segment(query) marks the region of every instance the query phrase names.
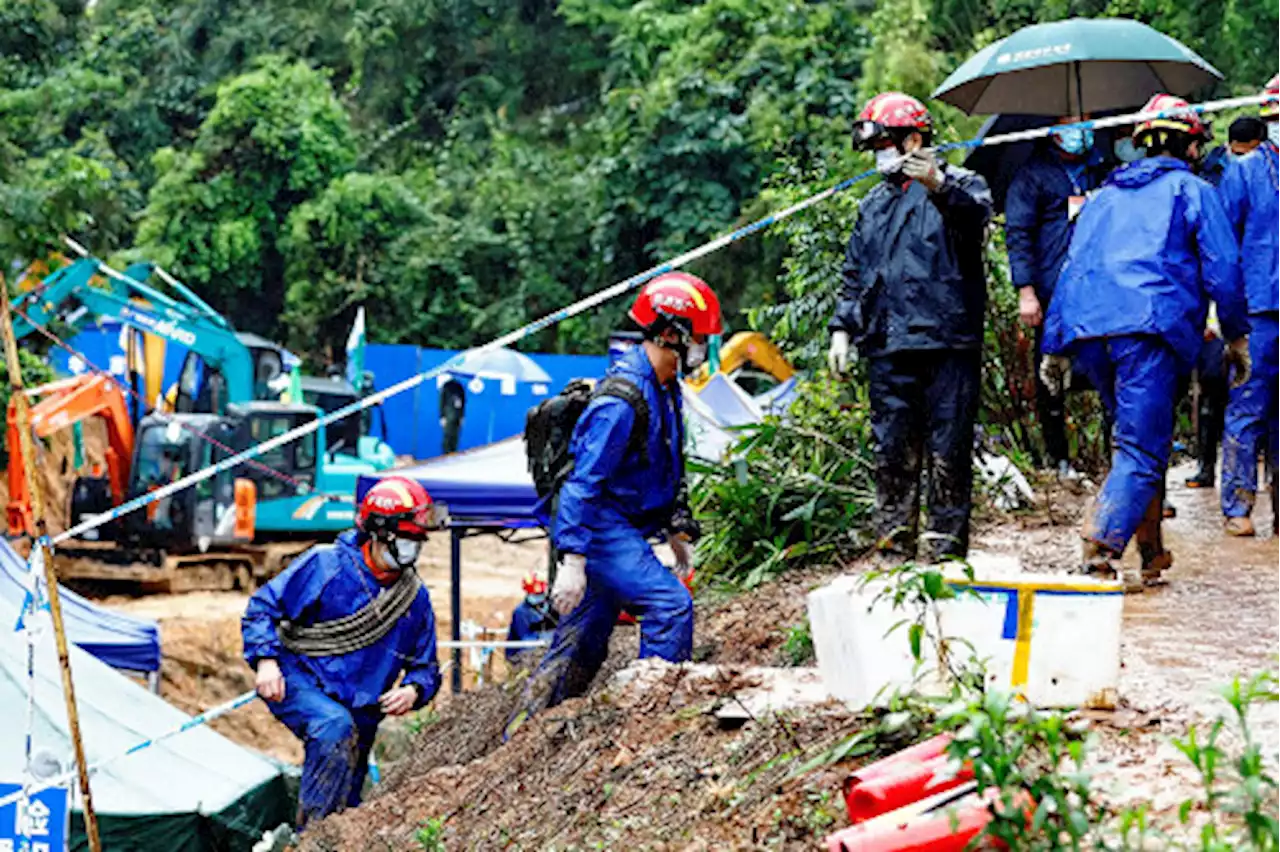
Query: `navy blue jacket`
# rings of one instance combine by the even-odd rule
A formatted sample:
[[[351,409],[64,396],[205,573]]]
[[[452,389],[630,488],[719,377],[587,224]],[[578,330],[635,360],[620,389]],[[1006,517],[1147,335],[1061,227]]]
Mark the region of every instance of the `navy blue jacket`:
[[[593,530],[622,525],[636,528],[647,538],[668,527],[676,504],[677,492],[682,476],[682,446],[684,436],[679,385],[661,386],[643,346],[637,346],[622,355],[607,371],[607,375],[626,378],[640,388],[649,406],[649,433],[647,437],[647,464],[629,445],[635,414],[630,404],[618,397],[600,396],[591,401],[576,424],[570,446],[575,468],[559,492],[559,503],[552,544],[563,553],[587,554]]]
[[[1275,313],[1280,307],[1280,187],[1276,146],[1267,141],[1251,152],[1228,164],[1220,185],[1220,189],[1228,218],[1240,242],[1241,250],[1241,268],[1249,314]]]
[[[370,646],[343,655],[311,657],[296,655],[284,648],[277,632],[282,619],[306,626],[351,615],[370,601],[380,590],[357,545],[355,530],[341,534],[332,546],[318,546],[305,553],[251,597],[242,620],[243,656],[252,668],[263,658],[276,658],[288,683],[301,678],[349,709],[377,706],[379,697],[393,686],[403,671],[403,684],[420,686],[420,707],[436,695],[440,685],[433,609],[425,585],[421,587],[410,608],[385,637]]]
[[[1086,165],[1078,181],[1073,180],[1060,156],[1054,150],[1041,147],[1019,169],[1012,180],[1006,199],[1006,243],[1012,282],[1015,288],[1032,286],[1043,305],[1050,301],[1070,243],[1073,225],[1069,218],[1069,198],[1074,195],[1081,196],[1096,188],[1101,179],[1097,168]]]
[[[974,172],[945,164],[946,182],[935,194],[916,181],[883,180],[863,198],[842,269],[843,284],[829,329],[847,331],[864,355],[875,357],[901,351],[980,348],[983,336],[986,286],[983,252],[986,225],[992,213],[992,197],[985,180]]]
[[[1217,191],[1193,174],[1186,163],[1168,156],[1142,159],[1116,170],[1080,213],[1064,268],[1046,318],[1043,351],[1064,354],[1079,340],[1132,335],[1158,335],[1172,348],[1188,372],[1202,347],[1209,299],[1215,302],[1225,338],[1234,339],[1247,332],[1245,302],[1239,274],[1238,249]]]

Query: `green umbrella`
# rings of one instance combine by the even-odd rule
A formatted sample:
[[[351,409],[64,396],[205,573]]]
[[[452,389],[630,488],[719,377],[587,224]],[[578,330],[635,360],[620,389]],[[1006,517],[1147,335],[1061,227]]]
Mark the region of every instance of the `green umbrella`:
[[[1067,116],[1140,107],[1157,92],[1187,96],[1223,77],[1219,71],[1184,45],[1142,23],[1126,19],[1075,19],[1026,27],[976,53],[950,76],[932,95],[971,114],[1016,113],[1028,115]]]

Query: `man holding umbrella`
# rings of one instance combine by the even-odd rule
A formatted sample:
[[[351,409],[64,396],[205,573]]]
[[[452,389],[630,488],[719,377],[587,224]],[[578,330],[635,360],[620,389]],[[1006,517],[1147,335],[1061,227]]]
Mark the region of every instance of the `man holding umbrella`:
[[[1084,572],[1116,577],[1116,563],[1131,538],[1137,537],[1142,564],[1140,577],[1125,577],[1127,591],[1158,584],[1173,560],[1163,546],[1160,528],[1165,472],[1172,444],[1174,408],[1180,376],[1190,372],[1200,348],[1209,300],[1216,301],[1229,357],[1248,375],[1247,325],[1236,242],[1217,192],[1191,172],[1207,135],[1203,123],[1181,98],[1158,94],[1143,110],[1173,115],[1141,122],[1134,131],[1134,142],[1146,150],[1146,157],[1115,171],[1081,213],[1046,321],[1041,372],[1046,385],[1053,391],[1068,386],[1073,362],[1098,390],[1114,424],[1112,466],[1098,498],[1095,515],[1085,528]]]
[[[1007,248],[1012,281],[1019,294],[1019,312],[1023,324],[1035,329],[1037,354],[1041,347],[1043,314],[1048,309],[1070,240],[1074,219],[1083,205],[1086,193],[1096,189],[1105,173],[1094,153],[1093,134],[1089,129],[1071,128],[1054,132],[1016,172],[1008,191],[1005,208]],[[1036,405],[1049,466],[1068,479],[1073,474],[1068,457],[1064,396],[1051,394],[1042,381],[1037,380]]]
[[[895,560],[916,556],[921,472],[928,463],[930,557],[965,557],[968,548],[974,431],[977,409],[986,288],[982,251],[993,202],[985,180],[977,174],[936,160],[932,151],[932,118],[922,103],[906,94],[891,92],[878,95],[864,107],[853,133],[856,148],[873,151],[884,180],[864,197],[848,246],[842,272],[843,284],[832,321],[829,363],[833,374],[846,374],[855,344],[867,357],[875,448],[876,502],[874,524],[879,552]]]

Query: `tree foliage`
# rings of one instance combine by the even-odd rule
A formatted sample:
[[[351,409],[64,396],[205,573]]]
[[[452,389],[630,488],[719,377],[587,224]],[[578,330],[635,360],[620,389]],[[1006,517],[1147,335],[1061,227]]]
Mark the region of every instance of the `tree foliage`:
[[[1274,1],[1217,0],[1195,5],[1164,0],[621,0],[277,0],[98,0],[0,0],[0,242],[8,264],[46,257],[70,233],[99,253],[158,259],[240,326],[278,339],[318,362],[337,358],[356,305],[367,307],[370,339],[457,347],[500,333],[866,167],[847,147],[848,123],[868,96],[888,87],[926,96],[948,71],[979,47],[1026,24],[1078,15],[1129,15],[1149,22],[1200,52],[1227,74],[1221,91],[1252,91],[1275,71],[1277,15]],[[722,292],[731,327],[763,322],[812,357],[835,282],[834,264],[858,198],[853,193],[695,264]],[[611,307],[546,330],[529,345],[558,352],[597,349],[620,313]],[[978,122],[941,106],[936,112],[945,136],[970,134]]]

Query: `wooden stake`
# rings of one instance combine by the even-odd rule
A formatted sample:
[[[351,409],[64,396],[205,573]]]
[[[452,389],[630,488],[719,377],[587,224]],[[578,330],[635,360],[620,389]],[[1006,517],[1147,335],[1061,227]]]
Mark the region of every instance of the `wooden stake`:
[[[0,272],[0,333],[3,333],[5,356],[7,363],[20,443],[20,450],[28,477],[28,485],[34,525],[37,538],[34,546],[42,549],[49,606],[53,624],[69,725],[79,781],[87,839],[91,852],[102,852],[96,816],[93,810],[88,768],[82,741],[66,636],[60,603],[59,587],[51,550],[47,546],[48,538],[42,484],[36,463],[29,419],[29,402],[25,396],[17,345],[10,314],[8,290],[4,277]]]

